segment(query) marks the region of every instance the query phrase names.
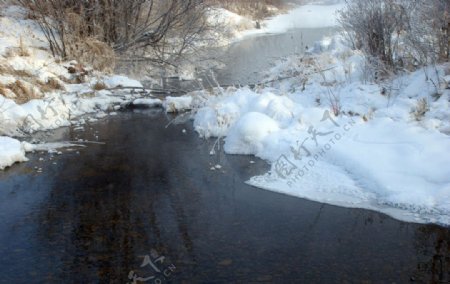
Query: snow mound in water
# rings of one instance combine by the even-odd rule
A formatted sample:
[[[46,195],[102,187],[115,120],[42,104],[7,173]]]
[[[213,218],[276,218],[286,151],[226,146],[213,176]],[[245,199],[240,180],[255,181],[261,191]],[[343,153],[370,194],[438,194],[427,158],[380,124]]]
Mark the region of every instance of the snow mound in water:
[[[12,165],[17,162],[23,162],[28,160],[25,155],[25,151],[22,146],[21,142],[15,139],[7,137],[0,136],[0,171]]]
[[[190,96],[175,97],[167,96],[163,104],[164,109],[168,112],[180,112],[188,110],[190,110],[192,107],[193,98]]]
[[[135,106],[148,107],[155,107],[160,106],[162,105],[162,101],[159,99],[145,98],[142,98],[134,100],[132,104]]]
[[[266,92],[262,94],[258,94],[249,89],[238,89],[234,94],[225,94],[218,102],[209,101],[207,106],[200,108],[197,112],[194,119],[194,129],[203,137],[219,137],[226,136],[230,127],[236,123],[242,115],[251,112],[257,112],[265,115],[273,119],[277,123],[279,127],[284,128],[291,124],[296,110],[294,102],[286,96],[280,95],[276,95],[270,92]]]
[[[226,153],[233,154],[256,154],[262,150],[263,146],[264,140],[270,133],[278,131],[279,129],[278,123],[267,115],[256,112],[251,112],[246,114],[231,128],[225,141],[224,149]]]

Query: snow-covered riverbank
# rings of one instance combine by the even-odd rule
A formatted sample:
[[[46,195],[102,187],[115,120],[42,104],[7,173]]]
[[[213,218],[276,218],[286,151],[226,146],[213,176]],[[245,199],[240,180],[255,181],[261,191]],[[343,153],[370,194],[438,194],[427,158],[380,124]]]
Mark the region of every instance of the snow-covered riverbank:
[[[255,155],[269,162],[273,168],[266,175],[252,178],[248,183],[261,188],[322,202],[343,206],[378,210],[405,221],[450,224],[450,156],[448,152],[450,148],[450,93],[447,87],[448,65],[418,70],[378,84],[365,82],[365,68],[363,55],[346,47],[342,38],[337,36],[316,45],[309,55],[294,56],[280,62],[267,73],[266,84],[255,88],[216,90],[214,96],[208,98],[195,114],[194,125],[197,132],[204,137],[223,137],[225,153]]]
[[[338,24],[336,18],[336,12],[344,7],[344,3],[338,1],[337,3],[325,5],[323,4],[311,4],[301,5],[284,13],[279,12],[279,15],[266,19],[260,22],[251,19],[234,13],[222,8],[215,8],[210,11],[209,22],[214,25],[222,26],[224,30],[219,34],[214,35],[218,38],[217,45],[226,45],[246,38],[250,36],[254,36],[268,34],[276,34],[288,32],[289,30],[303,28],[315,28],[336,27]]]
[[[224,140],[224,151],[229,154],[255,155],[271,163],[271,170],[265,175],[252,178],[248,183],[257,187],[286,194],[341,206],[363,208],[380,211],[402,220],[414,222],[427,222],[450,225],[450,116],[449,65],[445,64],[404,73],[375,83],[370,77],[372,71],[359,51],[351,50],[341,36],[333,36],[318,43],[305,55],[293,56],[279,62],[270,70],[266,72],[266,83],[253,89],[247,88],[230,88],[192,94],[198,108],[194,116],[195,130],[203,137],[217,137]],[[284,32],[295,27],[319,27],[336,25],[336,12],[343,4],[329,5],[307,5],[266,21],[261,30],[254,30],[243,33],[248,35],[255,34]]]
[[[88,121],[92,121],[111,115],[115,115],[116,111],[142,97],[138,92],[133,92],[132,87],[143,88],[140,82],[126,77],[97,71],[73,61],[69,62],[62,62],[52,56],[45,38],[36,22],[28,18],[28,12],[19,7],[3,4],[0,19],[0,84],[0,170],[17,162],[26,161],[25,152],[36,150],[27,143],[22,143],[17,139],[34,132],[54,129],[64,126],[74,125],[81,127]],[[162,105],[161,101],[153,99],[152,103]],[[48,150],[52,148],[65,145],[52,145]]]

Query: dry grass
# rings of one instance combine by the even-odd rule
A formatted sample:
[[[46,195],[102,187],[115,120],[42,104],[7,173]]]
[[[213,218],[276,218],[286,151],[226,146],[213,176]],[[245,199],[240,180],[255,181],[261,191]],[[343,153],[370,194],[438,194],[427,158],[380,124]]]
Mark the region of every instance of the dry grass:
[[[72,78],[68,78],[64,76],[58,76],[58,79],[62,82],[68,84],[75,84],[76,82],[76,78],[70,77]]]
[[[22,37],[20,37],[19,41],[18,54],[19,56],[24,57],[30,56],[31,53],[29,49],[24,45]]]
[[[72,32],[67,34],[66,42],[67,52],[69,57],[83,64],[92,66],[95,70],[112,73],[115,67],[116,62],[115,58],[116,58],[114,50],[106,43],[92,37],[84,37],[83,34],[88,28],[80,15],[73,13],[67,13],[67,19],[68,25],[72,28]]]
[[[0,83],[0,95],[3,95],[1,96],[7,97],[7,91],[6,91],[7,89],[4,85]]]
[[[10,47],[6,49],[4,56],[7,58],[16,57],[14,56],[27,57],[31,55],[31,54],[30,50],[26,47],[23,41],[22,37],[20,37],[19,40],[19,46],[17,47]]]
[[[24,70],[12,70],[11,74],[10,72],[9,74],[16,77],[28,78],[32,78],[33,76],[33,75],[30,71]]]
[[[413,117],[418,121],[422,120],[422,119],[429,110],[429,107],[428,102],[426,98],[421,98],[423,99],[418,100],[417,104],[415,108],[412,113]]]
[[[92,88],[93,90],[98,91],[103,90],[107,88],[106,84],[103,81],[99,80],[92,86]]]
[[[12,69],[10,65],[5,62],[1,61],[0,62],[0,75],[2,75],[9,74]]]
[[[7,88],[11,90],[16,96],[14,99],[18,104],[22,104],[27,102],[33,99],[37,99],[42,97],[42,94],[36,87],[29,83],[21,80],[17,80],[13,83],[8,85]]]
[[[41,92],[46,93],[57,90],[65,90],[64,84],[60,79],[56,78],[49,78],[47,82],[45,83],[37,82],[36,86],[37,85],[38,85]]]
[[[33,75],[30,71],[24,70],[16,70],[11,67],[6,61],[7,60],[1,60],[0,63],[0,75],[10,75],[16,77],[29,78],[33,77]]]

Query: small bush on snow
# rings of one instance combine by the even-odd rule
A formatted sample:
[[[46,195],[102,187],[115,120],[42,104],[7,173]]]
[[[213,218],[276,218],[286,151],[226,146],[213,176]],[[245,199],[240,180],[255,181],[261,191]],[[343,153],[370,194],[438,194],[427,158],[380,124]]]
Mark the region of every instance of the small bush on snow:
[[[415,120],[420,121],[429,110],[429,105],[426,98],[421,98],[423,99],[418,100],[417,104],[414,110],[413,111],[413,115],[415,119]]]

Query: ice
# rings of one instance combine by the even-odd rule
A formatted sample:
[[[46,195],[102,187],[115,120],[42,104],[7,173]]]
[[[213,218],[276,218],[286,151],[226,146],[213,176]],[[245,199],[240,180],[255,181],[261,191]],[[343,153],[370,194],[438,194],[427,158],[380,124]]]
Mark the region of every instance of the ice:
[[[84,147],[86,147],[84,145],[80,144],[76,144],[72,142],[58,142],[48,143],[34,144],[26,142],[22,142],[22,146],[25,151],[28,152],[42,151],[51,152],[57,152],[56,150],[62,149],[63,148]]]

